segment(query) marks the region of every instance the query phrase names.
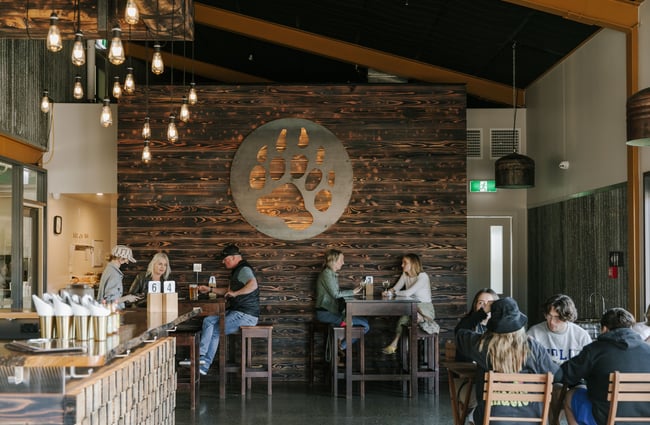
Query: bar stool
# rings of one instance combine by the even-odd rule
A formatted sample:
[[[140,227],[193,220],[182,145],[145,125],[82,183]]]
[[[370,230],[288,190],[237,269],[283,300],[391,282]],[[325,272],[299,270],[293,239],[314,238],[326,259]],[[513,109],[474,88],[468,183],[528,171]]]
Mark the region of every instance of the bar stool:
[[[176,343],[176,347],[186,347],[189,352],[189,376],[179,376],[177,373],[177,389],[189,389],[190,393],[191,409],[195,410],[199,400],[200,390],[200,375],[199,370],[200,352],[201,324],[199,321],[198,325],[190,323],[179,325],[174,332]]]
[[[241,394],[245,395],[247,389],[251,390],[251,379],[262,377],[267,378],[267,394],[272,395],[272,334],[273,326],[263,325],[256,326],[240,326],[241,336]],[[267,342],[266,366],[256,367],[252,364],[252,345],[255,338],[266,338]]]
[[[331,365],[331,374],[333,391],[334,397],[338,396],[338,378],[345,380],[345,368],[343,365],[342,367],[344,371],[340,373],[338,363],[338,340],[345,338],[346,331],[346,327],[331,327],[330,351]],[[359,345],[359,374],[365,374],[365,353],[364,328],[360,326],[356,326],[352,328],[352,339],[359,339],[355,343]],[[360,393],[362,397],[365,395],[365,382],[362,378],[360,381]],[[352,344],[352,341],[347,341],[346,344]],[[354,348],[354,344],[351,347]]]
[[[417,377],[427,379],[428,383],[428,390],[438,394],[439,390],[439,333],[428,334],[418,327],[417,331],[418,351]],[[410,330],[410,326],[405,326],[400,341],[400,350],[402,365],[409,366],[409,356],[408,337]],[[420,358],[419,346],[422,341],[422,355]]]
[[[314,368],[316,348],[316,335],[321,333],[324,344],[326,345],[328,336],[329,334],[330,324],[314,320],[310,322],[309,331],[310,344],[309,361],[309,368],[308,372],[309,376],[309,382],[312,386],[314,382]],[[321,363],[325,364],[326,360]],[[327,376],[327,373],[324,375]]]

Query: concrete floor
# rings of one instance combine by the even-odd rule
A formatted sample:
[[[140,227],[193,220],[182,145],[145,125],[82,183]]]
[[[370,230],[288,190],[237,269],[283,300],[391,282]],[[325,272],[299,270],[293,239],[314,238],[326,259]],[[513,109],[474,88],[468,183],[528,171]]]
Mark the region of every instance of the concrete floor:
[[[419,397],[415,399],[403,397],[400,383],[371,382],[366,384],[366,396],[363,401],[357,394],[352,400],[347,400],[343,397],[334,398],[331,394],[329,385],[320,384],[292,383],[274,382],[272,396],[266,395],[266,383],[262,381],[253,381],[252,393],[242,397],[239,393],[239,382],[229,383],[226,400],[220,400],[218,396],[218,385],[214,382],[201,382],[200,404],[194,413],[189,407],[189,391],[177,391],[176,425],[216,424],[241,425],[330,425],[362,425],[423,424],[432,425],[453,423],[448,393],[448,385],[445,381],[440,381],[440,392],[439,396],[420,391]]]

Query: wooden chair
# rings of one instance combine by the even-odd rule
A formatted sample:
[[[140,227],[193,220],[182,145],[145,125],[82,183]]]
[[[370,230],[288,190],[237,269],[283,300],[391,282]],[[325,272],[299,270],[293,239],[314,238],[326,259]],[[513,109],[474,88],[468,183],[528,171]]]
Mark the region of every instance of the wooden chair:
[[[273,326],[267,325],[258,325],[256,326],[240,326],[241,336],[241,395],[246,395],[246,390],[251,391],[251,382],[252,378],[267,378],[267,394],[272,395],[272,336]],[[253,341],[258,338],[266,339],[266,353],[265,364],[258,367],[252,364],[253,354],[253,348],[252,350]]]
[[[484,396],[485,406],[484,425],[489,425],[490,421],[515,422],[519,423],[528,422],[539,423],[543,425],[547,424],[549,416],[549,410],[553,385],[553,375],[550,371],[545,374],[533,374],[519,373],[511,374],[491,372],[485,374]],[[492,415],[492,404],[500,402],[511,404],[519,402],[525,405],[535,402],[542,403],[542,417],[508,417]]]
[[[607,425],[611,425],[622,422],[650,422],[650,416],[638,417],[625,417],[617,416],[619,402],[650,402],[650,373],[622,373],[617,371],[611,373],[609,378],[608,399],[610,403],[610,409],[607,422]]]

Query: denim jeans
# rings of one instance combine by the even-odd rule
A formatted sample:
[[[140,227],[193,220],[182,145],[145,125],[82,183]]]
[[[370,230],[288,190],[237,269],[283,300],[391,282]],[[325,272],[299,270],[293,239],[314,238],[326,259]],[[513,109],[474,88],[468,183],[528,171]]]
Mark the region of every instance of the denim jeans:
[[[340,323],[346,318],[339,315],[335,314],[325,310],[316,310],[316,319],[321,322],[328,323],[334,326],[340,326]],[[360,317],[354,316],[352,319],[352,326],[362,326],[364,329],[364,334],[368,333],[370,327],[368,321],[365,317]],[[344,340],[341,345],[342,350],[346,348],[346,343]],[[353,343],[357,340],[354,338]]]
[[[203,321],[200,345],[200,359],[205,362],[200,368],[202,372],[207,373],[213,361],[218,349],[220,336],[219,316],[207,316]],[[253,326],[257,325],[258,317],[253,316],[234,310],[228,310],[225,316],[225,334],[229,335],[239,331],[240,326]]]

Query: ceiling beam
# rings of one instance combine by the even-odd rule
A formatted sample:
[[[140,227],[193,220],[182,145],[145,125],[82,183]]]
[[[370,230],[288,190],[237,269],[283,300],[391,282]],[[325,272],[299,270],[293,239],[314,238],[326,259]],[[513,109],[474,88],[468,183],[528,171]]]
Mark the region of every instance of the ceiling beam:
[[[598,26],[611,29],[626,32],[639,25],[639,14],[638,7],[641,2],[635,2],[623,0],[501,0],[506,2],[560,16],[564,18],[585,24]]]
[[[342,41],[258,19],[253,18],[200,3],[195,3],[195,23],[234,33],[336,60],[375,69],[387,73],[426,82],[466,84],[468,93],[481,98],[508,105],[512,104],[512,87],[510,86],[435,66]],[[517,89],[517,106],[524,106],[524,90]]]

